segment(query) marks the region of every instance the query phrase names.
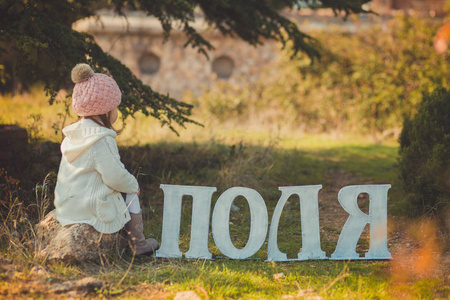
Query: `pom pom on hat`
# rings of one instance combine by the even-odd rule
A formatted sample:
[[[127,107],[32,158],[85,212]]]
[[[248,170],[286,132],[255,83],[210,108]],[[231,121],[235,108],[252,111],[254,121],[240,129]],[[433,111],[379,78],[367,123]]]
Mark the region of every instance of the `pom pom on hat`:
[[[118,107],[121,101],[121,91],[114,79],[104,74],[94,72],[90,66],[86,64],[78,64],[73,69],[71,73],[72,80],[76,83],[72,95],[72,107],[77,115],[82,116],[102,115]]]
[[[84,81],[90,78],[94,73],[94,72],[91,67],[87,64],[81,63],[82,64],[77,64],[72,70],[71,74],[71,78],[74,83],[79,83]]]

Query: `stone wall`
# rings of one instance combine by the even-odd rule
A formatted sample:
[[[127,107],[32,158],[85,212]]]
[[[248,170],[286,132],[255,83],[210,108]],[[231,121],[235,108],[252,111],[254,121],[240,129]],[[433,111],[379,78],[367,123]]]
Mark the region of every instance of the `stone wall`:
[[[130,68],[134,74],[157,91],[178,98],[182,96],[184,92],[189,91],[199,94],[203,89],[210,87],[216,77],[232,82],[239,83],[244,77],[248,80],[256,79],[266,66],[275,59],[277,44],[273,41],[269,41],[260,46],[255,47],[238,39],[223,36],[218,32],[209,29],[198,21],[197,29],[202,31],[203,36],[214,46],[215,50],[208,52],[209,58],[191,47],[184,47],[187,37],[179,30],[174,30],[168,39],[164,38],[159,22],[139,14],[128,15],[128,25],[122,18],[106,15],[100,16],[100,22],[92,19],[77,23],[76,28],[94,35],[97,42],[102,48]]]

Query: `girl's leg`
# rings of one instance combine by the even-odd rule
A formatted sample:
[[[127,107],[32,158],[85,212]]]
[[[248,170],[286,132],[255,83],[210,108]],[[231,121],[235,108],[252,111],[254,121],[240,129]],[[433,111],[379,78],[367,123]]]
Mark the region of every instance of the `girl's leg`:
[[[130,214],[131,220],[125,225],[125,229],[128,233],[133,246],[133,249],[136,255],[146,254],[150,254],[157,250],[159,246],[158,242],[154,239],[150,238],[146,239],[143,233],[143,225],[142,214],[138,196],[135,192],[131,194],[126,194],[126,197],[124,197],[127,208]]]
[[[141,209],[138,195],[136,193],[132,193],[130,194],[126,194],[125,200],[128,211],[131,213],[137,214],[141,212]]]

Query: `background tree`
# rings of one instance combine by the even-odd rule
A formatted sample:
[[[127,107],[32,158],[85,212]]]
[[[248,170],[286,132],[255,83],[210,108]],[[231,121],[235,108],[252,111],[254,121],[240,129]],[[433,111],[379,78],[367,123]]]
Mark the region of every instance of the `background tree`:
[[[398,16],[378,26],[365,27],[351,34],[341,30],[320,29],[313,32],[321,44],[318,48],[321,59],[312,65],[310,58],[300,55],[294,59],[290,57],[292,52],[289,45],[256,81],[250,81],[245,84],[237,84],[230,81],[220,81],[199,95],[186,93],[184,100],[195,105],[197,111],[221,121],[252,122],[256,119],[277,128],[281,126],[313,133],[338,131],[347,133],[370,134],[382,139],[399,134],[405,117],[410,118],[416,114],[424,93],[429,93],[439,87],[450,88],[450,70],[448,66],[448,55],[437,54],[431,45],[440,26],[436,20],[410,16]]]
[[[169,35],[176,20],[187,37],[186,46],[191,46],[206,54],[214,47],[191,25],[194,21],[194,11],[200,8],[207,23],[225,35],[238,37],[253,45],[258,45],[265,39],[277,39],[284,45],[288,42],[292,43],[293,55],[300,51],[312,58],[317,58],[319,54],[315,46],[315,40],[298,29],[297,25],[280,14],[277,9],[284,7],[299,9],[306,7],[317,9],[322,8],[332,8],[336,13],[343,12],[347,14],[367,12],[361,6],[369,0],[324,0],[320,1],[274,0],[268,1],[252,0],[109,0],[0,0],[0,92],[6,92],[21,89],[38,82],[42,82],[52,104],[60,88],[69,88],[72,84],[69,76],[71,68],[77,63],[85,62],[91,65],[95,71],[110,74],[117,82],[123,93],[122,103],[119,108],[124,118],[139,111],[156,118],[175,131],[174,123],[183,126],[187,122],[194,122],[189,118],[192,106],[156,92],[136,78],[127,67],[101,49],[91,35],[73,30],[71,25],[78,20],[96,15],[97,9],[107,7],[124,16],[127,10],[143,10],[160,21],[165,34]]]

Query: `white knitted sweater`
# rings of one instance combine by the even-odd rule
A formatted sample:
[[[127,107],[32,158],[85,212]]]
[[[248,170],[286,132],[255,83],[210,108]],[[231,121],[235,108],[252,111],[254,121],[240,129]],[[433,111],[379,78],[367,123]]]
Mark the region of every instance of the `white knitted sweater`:
[[[114,139],[116,135],[115,131],[103,127],[88,119],[83,119],[63,129],[65,137],[61,145],[62,157],[55,190],[55,198],[56,218],[63,226],[76,223],[86,223],[92,226],[99,232],[108,234],[119,231],[130,220],[130,216],[120,192],[127,193],[136,193],[139,189],[137,179],[126,170],[120,160],[117,145]]]

